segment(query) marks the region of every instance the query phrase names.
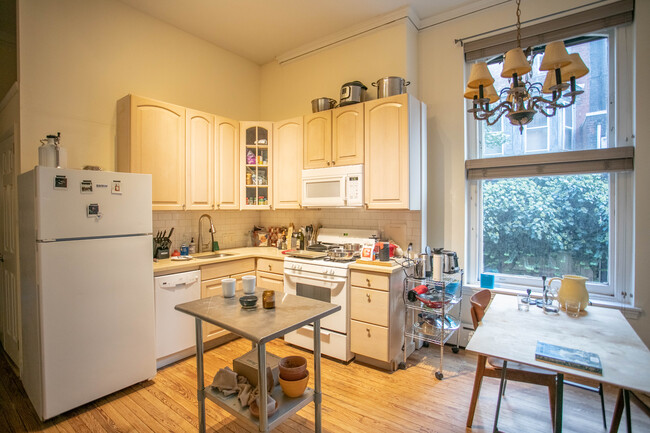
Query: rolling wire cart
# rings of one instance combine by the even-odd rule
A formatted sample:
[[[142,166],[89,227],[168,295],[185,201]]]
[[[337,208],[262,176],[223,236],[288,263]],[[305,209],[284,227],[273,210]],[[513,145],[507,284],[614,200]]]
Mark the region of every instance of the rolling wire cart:
[[[406,348],[407,342],[422,341],[424,346],[432,343],[440,346],[440,365],[434,376],[439,380],[443,380],[443,360],[444,344],[456,333],[456,346],[451,348],[454,353],[459,353],[460,333],[457,332],[461,324],[460,315],[462,300],[462,290],[463,270],[459,270],[455,273],[443,274],[443,281],[436,281],[429,278],[417,278],[406,275],[405,280],[403,297],[406,309],[405,318],[403,353],[405,358],[399,365],[400,370],[406,368],[407,353]],[[456,304],[458,304],[457,315],[451,314],[455,309]]]

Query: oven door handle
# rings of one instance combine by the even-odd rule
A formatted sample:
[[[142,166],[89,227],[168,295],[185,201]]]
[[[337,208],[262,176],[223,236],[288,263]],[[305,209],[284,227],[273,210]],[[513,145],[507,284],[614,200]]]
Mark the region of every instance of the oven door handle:
[[[313,325],[309,324],[304,326],[301,328],[309,331],[313,332]],[[325,336],[330,336],[331,334],[330,332],[321,328],[319,333]]]
[[[343,278],[335,279],[326,279],[320,278],[316,276],[310,275],[299,275],[294,273],[288,272],[285,269],[284,274],[292,277],[309,279],[324,282],[343,283],[347,283],[347,279],[341,279]]]

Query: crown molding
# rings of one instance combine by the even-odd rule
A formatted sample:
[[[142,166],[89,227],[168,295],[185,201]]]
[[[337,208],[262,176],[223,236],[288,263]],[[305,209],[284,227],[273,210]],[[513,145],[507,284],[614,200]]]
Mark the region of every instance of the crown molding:
[[[405,6],[384,15],[363,22],[355,26],[309,43],[279,55],[275,59],[279,64],[283,64],[324,49],[328,48],[378,29],[404,19],[408,19],[417,31],[420,27],[420,20],[414,10],[409,6]]]
[[[512,0],[480,0],[464,6],[439,14],[437,14],[421,20],[420,23],[419,30],[423,30],[430,27],[468,15],[490,8],[514,1]]]

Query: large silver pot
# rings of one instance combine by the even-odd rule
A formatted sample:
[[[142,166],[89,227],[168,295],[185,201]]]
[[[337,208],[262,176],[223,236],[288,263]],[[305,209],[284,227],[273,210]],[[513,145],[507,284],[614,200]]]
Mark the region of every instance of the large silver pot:
[[[382,78],[377,81],[372,83],[373,86],[377,87],[377,99],[401,94],[406,93],[406,87],[411,83],[403,78],[399,77],[391,76]]]
[[[314,113],[331,109],[335,108],[337,101],[331,98],[321,97],[311,101],[312,107],[312,112]]]

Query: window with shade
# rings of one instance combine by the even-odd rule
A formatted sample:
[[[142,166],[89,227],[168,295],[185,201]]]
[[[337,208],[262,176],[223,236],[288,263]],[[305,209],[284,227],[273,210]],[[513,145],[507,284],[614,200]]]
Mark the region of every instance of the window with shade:
[[[631,108],[629,102],[616,97],[623,87],[615,78],[624,76],[631,63],[616,54],[625,50],[624,46],[617,47],[617,30],[609,30],[564,40],[568,53],[578,53],[590,71],[587,75],[576,80],[577,89],[584,91],[571,106],[557,110],[555,116],[547,117],[539,113],[521,129],[504,116],[492,125],[468,117],[469,133],[473,138],[466,167],[470,184],[470,217],[469,279],[478,281],[480,273],[494,273],[496,285],[505,288],[541,288],[541,276],[558,277],[569,274],[587,277],[589,293],[629,303],[631,268],[624,264],[631,255],[631,246],[628,240],[632,224],[631,190],[632,180],[630,171],[609,169],[611,153],[630,149],[617,149],[617,126],[625,127],[625,116]],[[511,80],[500,77],[504,59],[500,56],[486,60],[497,91],[510,86]],[[533,68],[529,80],[542,83],[546,72],[538,72],[544,47],[536,47],[539,53],[532,56]],[[602,154],[589,151],[606,150],[603,160],[595,162]]]

